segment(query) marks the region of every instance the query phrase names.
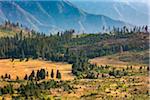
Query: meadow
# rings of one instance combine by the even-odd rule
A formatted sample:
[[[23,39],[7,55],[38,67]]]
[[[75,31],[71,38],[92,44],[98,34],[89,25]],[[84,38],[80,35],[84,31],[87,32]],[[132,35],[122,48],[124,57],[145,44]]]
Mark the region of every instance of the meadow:
[[[28,61],[21,61],[18,59],[13,60],[15,61],[11,61],[11,59],[1,59],[0,62],[0,76],[3,75],[7,74],[6,73],[11,75],[11,79],[16,79],[16,75],[17,76],[21,79],[25,79],[24,78],[26,74],[28,75],[32,73],[31,72],[34,70],[35,72],[40,69],[44,69],[49,72],[49,76],[51,71],[53,68],[55,74],[57,69],[58,70],[61,72],[62,76],[62,80],[72,80],[74,77],[71,72],[72,67],[71,66],[73,65],[61,62],[55,62],[40,60],[35,60],[31,59]],[[51,77],[48,77],[48,78],[49,79]]]

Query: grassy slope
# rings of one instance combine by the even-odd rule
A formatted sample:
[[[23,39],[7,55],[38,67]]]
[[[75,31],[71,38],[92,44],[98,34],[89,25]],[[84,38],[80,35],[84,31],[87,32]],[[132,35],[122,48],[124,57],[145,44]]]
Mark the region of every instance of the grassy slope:
[[[15,35],[16,33],[15,32],[10,30],[6,30],[0,29],[0,37],[4,37],[8,36],[11,37]]]
[[[149,50],[143,50],[145,51],[136,52],[132,51],[122,52],[124,53],[119,53],[107,56],[99,57],[95,58],[90,60],[90,62],[95,64],[95,63],[99,65],[110,65],[116,67],[114,66],[119,67],[125,67],[129,65],[132,65],[133,67],[148,66],[149,64]]]
[[[0,25],[0,38],[3,37],[12,37],[18,33],[20,33],[22,29],[22,31],[24,36],[28,35],[28,31],[30,34],[29,30],[26,30],[20,27],[15,27],[11,25],[9,25],[5,27],[4,25]]]

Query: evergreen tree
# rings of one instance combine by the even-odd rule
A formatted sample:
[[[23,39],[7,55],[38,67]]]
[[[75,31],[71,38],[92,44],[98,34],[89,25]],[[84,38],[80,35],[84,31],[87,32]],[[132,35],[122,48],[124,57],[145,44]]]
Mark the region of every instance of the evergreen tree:
[[[14,58],[12,56],[11,62],[15,61],[14,60]]]
[[[39,76],[40,71],[38,70],[37,69],[36,79],[39,80],[40,80],[40,74]]]
[[[5,85],[2,89],[2,94],[7,94],[8,92],[7,87]]]
[[[61,79],[61,72],[60,74],[59,70],[57,70],[56,77],[57,79]]]
[[[146,24],[145,29],[145,31],[148,32],[148,26]]]
[[[54,78],[54,72],[52,68],[51,72],[51,76],[50,74],[51,78]]]
[[[8,79],[11,79],[11,77],[9,73]]]
[[[147,67],[147,71],[149,71],[150,69],[148,65]]]
[[[16,78],[17,82],[19,79],[19,77],[17,75]]]
[[[6,78],[8,78],[8,74],[6,72],[5,77]]]
[[[0,87],[0,96],[4,95],[2,93],[2,89]]]
[[[46,74],[45,69],[41,69],[40,72],[40,77],[41,79],[45,79]]]
[[[34,70],[32,70],[31,75],[32,79],[33,78],[35,77],[35,73]]]
[[[31,80],[32,82],[33,78],[32,75],[29,75],[29,80]]]
[[[4,77],[5,76],[1,75],[1,79],[4,79]]]
[[[36,75],[37,80],[45,79],[46,75],[46,73],[45,69],[41,69],[37,71],[37,77]]]
[[[50,76],[49,75],[48,70],[46,73],[46,77]]]
[[[25,61],[28,62],[29,61],[29,57],[27,57]]]
[[[32,81],[35,77],[35,73],[33,69],[31,73],[29,76],[29,80],[31,80]]]
[[[28,80],[28,78],[27,73],[24,78],[24,80]]]
[[[21,61],[24,60],[25,56],[24,51],[22,48],[21,55]]]

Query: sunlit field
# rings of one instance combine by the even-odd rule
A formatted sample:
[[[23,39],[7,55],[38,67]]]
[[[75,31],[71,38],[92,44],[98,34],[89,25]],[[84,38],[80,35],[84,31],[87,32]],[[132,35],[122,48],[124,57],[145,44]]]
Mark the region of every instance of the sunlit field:
[[[71,68],[72,65],[70,64],[59,62],[55,62],[40,60],[34,60],[24,61],[26,60],[22,61],[19,61],[19,59],[15,59],[12,63],[11,59],[1,59],[0,62],[0,75],[5,75],[6,73],[11,75],[11,79],[16,79],[16,75],[17,76],[21,79],[23,79],[27,73],[28,76],[33,70],[36,71],[42,69],[44,69],[49,72],[49,77],[50,75],[50,73],[53,68],[54,72],[55,74],[56,72],[56,70],[60,70],[60,71],[62,75],[62,80],[71,80],[75,77],[71,74],[71,70],[72,66]],[[51,77],[46,78],[48,79]]]

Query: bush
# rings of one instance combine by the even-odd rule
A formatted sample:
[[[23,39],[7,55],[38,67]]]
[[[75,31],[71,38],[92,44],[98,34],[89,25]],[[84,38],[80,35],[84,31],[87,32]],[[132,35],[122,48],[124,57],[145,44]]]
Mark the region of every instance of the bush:
[[[114,71],[110,71],[109,74],[111,76],[120,77],[128,75],[129,74],[125,71],[117,70],[112,70]]]

